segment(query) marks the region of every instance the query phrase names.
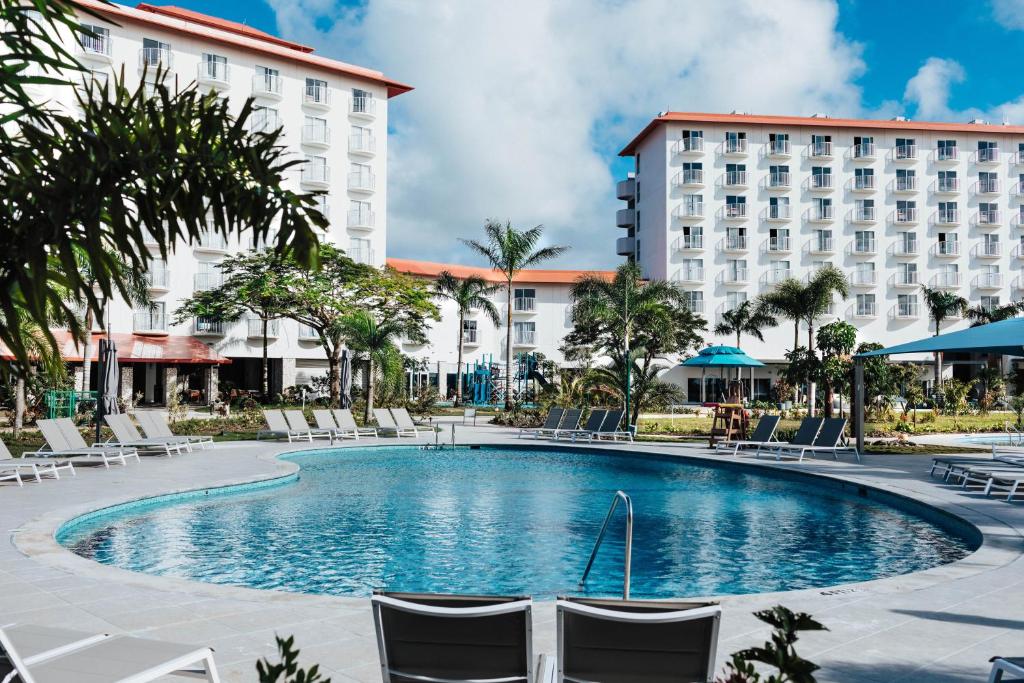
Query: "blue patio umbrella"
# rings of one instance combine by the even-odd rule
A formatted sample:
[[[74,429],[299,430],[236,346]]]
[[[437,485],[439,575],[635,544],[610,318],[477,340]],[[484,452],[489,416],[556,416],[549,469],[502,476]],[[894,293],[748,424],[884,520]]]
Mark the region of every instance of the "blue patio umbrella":
[[[724,381],[724,368],[731,367],[740,368],[747,367],[751,368],[751,375],[754,367],[764,367],[765,364],[751,357],[737,347],[717,345],[700,350],[697,355],[680,363],[681,366],[702,367],[701,387],[702,403],[704,399],[704,374],[707,368],[722,368]],[[751,389],[753,389],[753,377],[751,376]]]

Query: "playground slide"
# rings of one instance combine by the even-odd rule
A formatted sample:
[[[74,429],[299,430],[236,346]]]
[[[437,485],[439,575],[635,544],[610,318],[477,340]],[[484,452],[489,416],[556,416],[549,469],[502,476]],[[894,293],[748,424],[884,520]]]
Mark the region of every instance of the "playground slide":
[[[536,380],[543,390],[547,390],[550,386],[550,384],[542,374],[536,370],[532,370],[527,375],[528,379]]]

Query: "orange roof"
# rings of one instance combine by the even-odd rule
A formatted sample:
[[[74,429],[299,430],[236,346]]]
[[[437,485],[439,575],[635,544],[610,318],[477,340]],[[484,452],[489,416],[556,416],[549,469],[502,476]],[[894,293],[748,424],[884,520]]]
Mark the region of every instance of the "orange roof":
[[[799,126],[827,128],[861,128],[963,133],[1024,134],[1024,126],[1016,126],[996,124],[964,123],[861,119],[765,115],[679,112],[668,112],[655,118],[620,152],[618,156],[632,156],[638,144],[660,124],[670,122],[752,125]]]
[[[181,335],[147,336],[122,333],[114,333],[109,336],[117,346],[118,362],[124,363],[207,364],[230,364],[231,360],[223,356],[213,349],[194,337]],[[67,330],[54,330],[53,334],[57,342],[62,358],[67,362],[83,362],[84,345],[76,341]],[[107,336],[100,333],[94,333],[91,360],[98,360],[98,340]],[[0,360],[13,360],[13,355],[8,348],[0,342]]]
[[[387,78],[381,72],[314,55],[309,47],[281,39],[244,25],[172,6],[158,6],[142,3],[135,8],[115,4],[111,5],[101,3],[96,0],[75,0],[79,6],[109,17],[114,23],[129,22],[139,23],[252,52],[301,63],[327,71],[386,86],[389,98],[410,91],[412,87]]]
[[[386,258],[387,265],[398,271],[413,275],[428,277],[437,277],[441,271],[447,270],[457,277],[464,278],[478,276],[490,282],[499,283],[504,282],[504,278],[496,271],[491,268],[439,263],[399,258]],[[608,279],[614,277],[614,271],[555,270],[541,269],[521,270],[514,281],[518,283],[553,284],[573,284],[584,275],[594,275]]]

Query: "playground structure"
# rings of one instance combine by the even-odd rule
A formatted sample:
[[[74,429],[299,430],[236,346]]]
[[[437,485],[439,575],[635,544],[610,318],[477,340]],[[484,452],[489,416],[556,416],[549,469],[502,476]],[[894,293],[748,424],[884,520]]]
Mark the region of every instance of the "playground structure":
[[[80,406],[84,404],[89,408],[93,408],[97,399],[97,391],[49,390],[44,395],[44,403],[47,419],[75,416],[79,411]]]
[[[468,366],[465,376],[466,385],[464,393],[467,402],[477,406],[497,406],[505,403],[505,391],[504,364],[503,360],[495,361],[493,354],[489,354]],[[550,385],[550,379],[543,376],[538,355],[533,352],[514,354],[511,371],[512,377],[512,399],[529,405],[536,402],[538,389],[542,390]]]

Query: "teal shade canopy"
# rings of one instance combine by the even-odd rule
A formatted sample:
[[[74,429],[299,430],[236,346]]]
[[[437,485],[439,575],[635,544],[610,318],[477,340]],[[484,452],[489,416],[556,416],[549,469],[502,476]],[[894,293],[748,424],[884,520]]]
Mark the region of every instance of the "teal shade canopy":
[[[1015,318],[947,333],[860,354],[856,357],[868,357],[915,353],[935,352],[970,353],[1024,356],[1024,318]]]
[[[713,346],[700,350],[697,355],[680,363],[681,366],[694,367],[765,367],[763,363],[749,356],[739,348],[728,346]]]

